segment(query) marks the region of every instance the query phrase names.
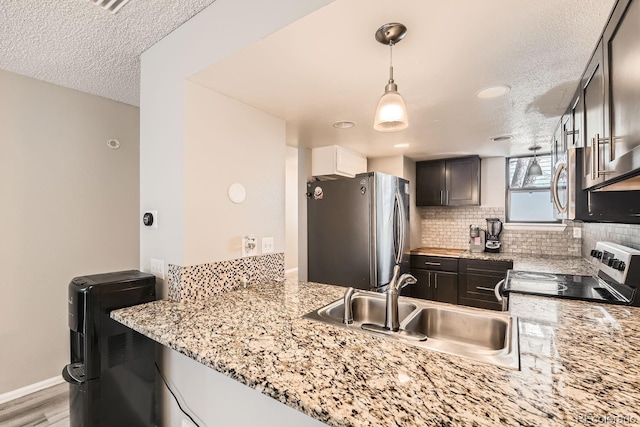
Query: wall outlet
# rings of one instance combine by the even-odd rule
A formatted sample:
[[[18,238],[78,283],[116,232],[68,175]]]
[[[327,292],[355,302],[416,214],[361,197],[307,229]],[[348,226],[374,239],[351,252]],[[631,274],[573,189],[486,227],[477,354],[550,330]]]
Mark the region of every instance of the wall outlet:
[[[262,254],[266,254],[275,252],[274,251],[274,238],[272,237],[266,237],[262,238]]]
[[[573,237],[576,238],[581,238],[581,228],[579,227],[573,227]]]
[[[163,260],[151,259],[151,273],[158,278],[162,280],[166,279],[165,278],[164,273],[164,262]]]
[[[248,235],[242,238],[242,257],[256,256],[258,251],[257,246],[257,238],[252,235]]]

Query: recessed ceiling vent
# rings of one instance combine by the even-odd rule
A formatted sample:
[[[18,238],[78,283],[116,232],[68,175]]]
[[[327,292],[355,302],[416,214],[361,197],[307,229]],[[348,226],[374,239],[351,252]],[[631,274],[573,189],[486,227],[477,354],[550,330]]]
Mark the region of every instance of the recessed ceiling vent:
[[[127,4],[130,0],[88,0],[91,2],[112,13],[112,14],[116,14],[123,6]]]

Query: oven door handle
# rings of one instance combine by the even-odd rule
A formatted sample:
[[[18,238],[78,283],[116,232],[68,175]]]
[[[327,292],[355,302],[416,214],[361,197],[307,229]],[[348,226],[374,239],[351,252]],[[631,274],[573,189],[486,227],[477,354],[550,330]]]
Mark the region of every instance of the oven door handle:
[[[503,298],[501,290],[504,287],[505,279],[503,279],[499,281],[494,288],[494,294],[498,302],[503,302]]]

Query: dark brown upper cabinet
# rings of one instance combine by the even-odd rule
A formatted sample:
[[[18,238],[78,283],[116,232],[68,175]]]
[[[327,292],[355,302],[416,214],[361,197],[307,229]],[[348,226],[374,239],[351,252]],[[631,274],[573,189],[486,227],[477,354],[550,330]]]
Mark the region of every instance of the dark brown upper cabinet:
[[[603,157],[606,153],[605,146],[606,142],[605,135],[604,82],[604,66],[602,44],[600,43],[594,53],[583,77],[581,89],[584,109],[583,122],[584,126],[583,139],[584,152],[583,159],[583,175],[582,182],[583,188],[589,188],[604,182],[604,175],[602,171]]]
[[[582,189],[594,189],[604,187],[640,173],[640,127],[638,119],[640,115],[640,73],[637,60],[640,54],[640,0],[618,0],[606,27],[581,80],[581,84],[577,97],[581,99],[581,106],[584,112],[579,146],[584,147]],[[636,189],[640,184],[636,183],[629,187],[608,187],[609,190]]]
[[[602,167],[605,172],[605,180],[615,180],[630,172],[636,171],[640,166],[640,67],[638,60],[640,56],[640,0],[619,0],[603,35],[604,78],[605,82],[605,146],[608,152],[603,156]]]
[[[465,206],[480,205],[480,159],[477,155],[470,157],[456,158],[428,161],[416,162],[416,206]]]

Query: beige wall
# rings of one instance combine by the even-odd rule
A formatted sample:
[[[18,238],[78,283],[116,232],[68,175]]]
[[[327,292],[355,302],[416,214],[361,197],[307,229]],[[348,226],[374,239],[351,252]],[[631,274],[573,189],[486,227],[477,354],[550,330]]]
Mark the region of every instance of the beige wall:
[[[139,109],[134,107],[0,70],[0,244],[0,394],[57,376],[68,361],[69,341],[67,323],[67,285],[74,276],[138,267],[139,239],[138,205],[139,201]],[[111,150],[105,145],[109,138],[117,138],[121,143],[120,150]]]
[[[401,177],[404,177],[404,158],[401,154],[397,156],[384,157],[376,158],[367,158],[367,166],[368,172],[379,172]]]
[[[258,238],[258,254],[262,253],[260,239],[273,236],[275,252],[284,252],[285,222],[285,121],[275,117],[192,82],[186,82],[184,172],[184,265],[193,265],[240,258],[242,237],[250,233]],[[228,196],[228,187],[234,183],[240,183],[246,188],[246,200],[239,204],[232,203]]]

